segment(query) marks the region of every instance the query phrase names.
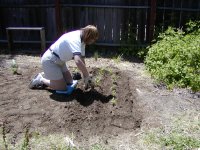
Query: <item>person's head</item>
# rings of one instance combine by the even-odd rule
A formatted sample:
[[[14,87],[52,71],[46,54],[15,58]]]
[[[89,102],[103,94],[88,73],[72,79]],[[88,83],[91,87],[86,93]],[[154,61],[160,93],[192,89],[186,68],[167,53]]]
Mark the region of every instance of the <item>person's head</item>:
[[[84,43],[88,45],[92,44],[97,40],[99,35],[98,30],[95,26],[91,25],[89,25],[83,28],[81,28],[82,32],[82,39]]]

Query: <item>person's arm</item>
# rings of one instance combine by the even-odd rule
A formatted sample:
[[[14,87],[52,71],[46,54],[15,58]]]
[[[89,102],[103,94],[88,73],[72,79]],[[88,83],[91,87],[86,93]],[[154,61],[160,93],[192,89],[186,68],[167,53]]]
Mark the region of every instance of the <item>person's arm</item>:
[[[83,56],[80,56],[80,57],[82,61],[85,65],[86,66],[85,60]]]
[[[79,55],[74,55],[74,60],[76,64],[79,69],[83,74],[84,78],[90,77],[89,76],[89,74],[86,67],[84,58],[80,58],[82,57]]]

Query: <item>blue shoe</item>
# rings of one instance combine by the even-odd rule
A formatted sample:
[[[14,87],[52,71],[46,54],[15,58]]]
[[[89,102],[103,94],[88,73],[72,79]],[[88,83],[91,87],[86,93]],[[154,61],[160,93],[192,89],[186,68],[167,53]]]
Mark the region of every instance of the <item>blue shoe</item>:
[[[75,88],[78,82],[76,81],[78,80],[73,80],[73,83],[71,85],[67,85],[67,90],[65,91],[60,90],[56,90],[57,95],[58,94],[62,94],[71,95]]]

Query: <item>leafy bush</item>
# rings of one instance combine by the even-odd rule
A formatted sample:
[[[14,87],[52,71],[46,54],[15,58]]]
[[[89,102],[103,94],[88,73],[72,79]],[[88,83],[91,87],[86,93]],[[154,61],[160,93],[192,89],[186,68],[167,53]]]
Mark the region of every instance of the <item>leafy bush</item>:
[[[170,27],[163,33],[158,36],[157,42],[148,47],[148,53],[145,60],[145,64],[147,69],[153,77],[159,81],[164,82],[169,88],[173,88],[174,86],[181,87],[190,87],[194,91],[200,90],[200,27],[200,21],[193,22],[191,20],[187,25],[186,31],[184,32],[178,29]]]

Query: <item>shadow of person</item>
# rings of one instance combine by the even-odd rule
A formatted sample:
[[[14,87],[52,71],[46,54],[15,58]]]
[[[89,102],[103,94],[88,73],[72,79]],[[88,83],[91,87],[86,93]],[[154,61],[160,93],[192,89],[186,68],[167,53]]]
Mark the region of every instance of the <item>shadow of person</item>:
[[[50,98],[56,101],[63,102],[67,102],[71,101],[76,100],[83,106],[88,106],[92,104],[95,100],[97,101],[101,101],[103,103],[108,103],[113,97],[113,95],[103,95],[103,94],[98,92],[97,90],[83,91],[82,89],[78,88],[72,93],[72,94],[68,96],[64,94],[56,94],[55,92],[49,91],[53,93],[52,94],[51,93]]]

